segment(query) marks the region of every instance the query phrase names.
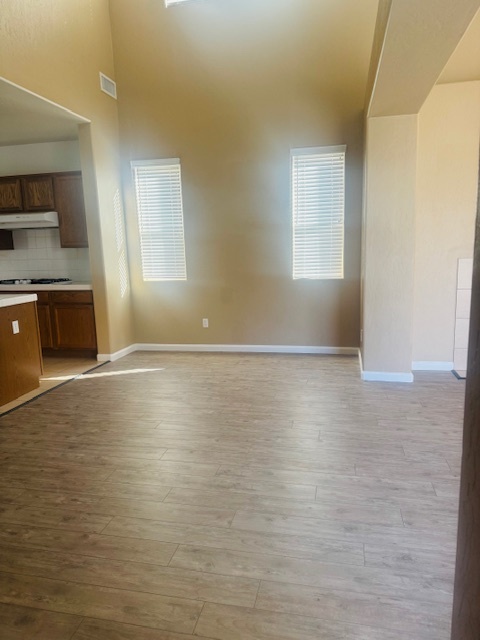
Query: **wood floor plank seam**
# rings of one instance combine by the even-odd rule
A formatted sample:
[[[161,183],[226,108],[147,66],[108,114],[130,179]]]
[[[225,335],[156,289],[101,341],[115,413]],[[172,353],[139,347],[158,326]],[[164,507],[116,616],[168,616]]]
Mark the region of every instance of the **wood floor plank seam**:
[[[26,549],[37,550],[41,550],[50,551],[42,546],[38,545],[30,544],[30,547],[28,542],[19,543],[15,543],[6,541],[2,541],[2,546],[12,547],[17,548],[21,548],[23,543]],[[75,555],[77,555],[94,560],[101,559],[110,559],[109,557],[105,556],[94,555],[83,552],[79,550],[75,550]],[[127,563],[137,563],[141,561],[137,560],[134,560],[125,558],[120,561]],[[169,567],[170,565],[171,557],[170,560],[165,564],[158,563],[158,566],[163,567]],[[172,558],[175,552],[175,550],[172,554]],[[62,532],[62,529],[57,531]],[[176,545],[177,548],[181,545]],[[113,535],[108,537],[114,537]]]
[[[268,551],[270,552],[262,552],[270,556],[285,558],[289,558],[293,560],[300,559],[309,560],[305,556],[289,555],[286,553],[274,552]],[[221,551],[228,550],[234,551],[236,549],[230,549],[223,547],[208,546],[199,544],[195,544],[196,547]],[[364,557],[361,564],[357,564],[346,562],[329,562],[329,564],[348,565],[357,567],[366,566]],[[113,538],[117,537],[122,539],[126,538],[140,541],[146,539],[133,536],[119,536],[109,533],[108,536]],[[322,539],[318,538],[318,542],[330,543],[335,541],[332,539]],[[190,544],[184,543],[179,543],[177,546],[177,550],[181,547],[190,546]],[[172,558],[166,566],[170,566],[171,560],[173,559],[173,555]]]
[[[172,606],[192,603],[192,605],[203,605],[199,600],[194,600],[186,598],[181,598],[165,596],[158,594],[153,594],[142,592],[134,592],[126,590],[101,587],[104,592],[118,592],[127,594],[138,593],[139,596],[151,596],[166,604],[172,604]],[[44,598],[37,598],[33,599],[35,603],[42,604],[43,606],[34,607],[32,603],[29,608],[34,608],[52,612],[62,612],[58,605],[54,607],[54,603],[47,603]],[[93,586],[86,584],[81,584],[69,581],[62,581],[49,578],[48,582],[66,586],[71,585],[82,587],[86,589]],[[0,596],[0,602],[8,604],[11,598],[4,596]],[[6,574],[9,576],[19,578],[23,577],[15,574]],[[106,620],[115,620],[115,618],[104,617],[99,619]],[[12,597],[21,595],[15,591]],[[165,627],[153,627],[151,628],[168,629]],[[84,614],[79,614],[85,617],[89,617]],[[0,572],[0,577],[4,573]],[[71,615],[80,615],[78,614],[68,614]],[[73,601],[70,606],[74,605]]]
[[[113,519],[114,516],[112,516],[107,524],[103,528],[99,533],[102,534],[105,529],[106,529]]]
[[[259,582],[253,606],[253,608],[256,608],[256,605],[258,597],[262,583],[262,581],[260,578]]]
[[[77,627],[72,634],[69,639],[69,640],[73,640],[74,637],[77,633],[81,625],[85,619],[85,617],[81,617],[81,619],[78,624]]]
[[[337,587],[323,587],[313,582],[301,581],[293,579],[273,579],[273,577],[268,578],[256,577],[247,573],[228,573],[225,571],[210,571],[206,572],[211,575],[215,575],[225,577],[241,577],[266,583],[271,583],[284,585],[288,585],[299,588],[303,587],[322,588],[327,589],[333,593],[340,591],[345,593],[358,594],[359,592],[347,586]],[[418,590],[413,597],[412,591],[408,591],[404,594],[387,596],[390,598],[396,598],[400,600],[406,600],[414,602],[433,604],[437,603],[440,604],[440,599],[437,598],[427,599],[419,595]],[[441,603],[450,605],[453,590],[453,586],[451,591],[445,592],[445,596],[441,598]],[[347,565],[339,565],[338,567],[333,563],[322,563],[332,570],[336,568],[341,569],[349,566]],[[384,593],[376,593],[372,591],[365,590],[364,594],[377,597],[381,597]],[[197,571],[202,574],[202,571],[189,568],[190,571]],[[363,569],[361,567],[350,565],[356,569]],[[176,568],[185,568],[180,564]],[[365,566],[365,572],[368,572],[369,568]],[[429,578],[429,576],[422,576],[422,578]],[[210,548],[209,551],[215,551]],[[178,545],[181,547],[186,545]],[[175,557],[171,561],[175,561]]]
[[[338,537],[332,533],[333,534],[317,534],[314,536],[309,532],[299,534],[288,532],[282,530],[278,532],[283,536],[293,537],[297,536],[311,540],[313,536],[318,543],[333,544],[338,543],[339,541]],[[246,534],[251,533],[269,533],[256,529],[244,529],[237,527],[230,527],[231,530]],[[156,520],[151,520],[143,518],[135,517],[134,520],[143,520],[149,522],[157,522],[162,524],[162,521]],[[398,531],[405,531],[406,527],[390,527],[391,530]],[[444,542],[442,541],[437,544],[435,548],[439,549],[443,547]],[[115,516],[109,526],[115,524],[119,516]],[[347,544],[354,544],[350,541],[346,540],[342,540],[342,543]],[[127,535],[119,537],[127,537],[140,538],[142,537]],[[425,545],[417,545],[418,549],[423,549]],[[164,524],[177,524],[175,523],[165,521]],[[222,530],[227,531],[230,529],[226,527],[222,527]],[[357,544],[362,544],[361,538]],[[409,546],[409,545],[403,542],[403,546]],[[434,546],[429,543],[429,547]],[[363,543],[366,544],[370,542],[368,541]],[[155,538],[146,538],[149,539],[157,539]],[[111,532],[107,532],[111,535]],[[118,533],[114,535],[119,535]]]
[[[348,640],[352,640],[357,637],[357,633],[362,635],[362,640],[368,638],[375,638],[375,640],[380,640],[380,635],[377,634],[374,636],[370,633],[376,631],[382,632],[382,638],[386,638],[383,634],[385,630],[380,628],[361,624],[341,623],[337,623],[341,628],[349,630],[356,630],[355,635],[348,635]],[[212,608],[217,611],[220,609],[224,611],[228,608],[229,612],[233,609],[244,619],[248,616],[249,610],[241,607],[222,607],[214,605],[210,605],[211,609],[205,606],[195,628],[201,630],[201,629]],[[295,614],[281,614],[294,623],[296,621],[301,622],[302,620],[314,627],[320,622],[332,623],[332,621],[320,618],[315,618],[311,616],[302,616]],[[253,612],[273,614],[271,612],[258,609],[254,609]],[[214,636],[222,640],[227,640],[228,636],[223,635],[219,636]],[[398,640],[407,640],[407,636],[397,636]],[[309,633],[308,640],[313,640],[314,637]],[[335,640],[340,640],[340,635],[336,635]],[[273,636],[269,634],[268,639],[273,640]],[[327,636],[323,636],[321,640],[327,640]],[[249,635],[248,638],[253,640],[254,636]],[[347,635],[342,635],[341,638],[347,638]],[[394,637],[390,635],[389,640]],[[315,638],[320,637],[315,634]],[[279,630],[279,638],[281,632]],[[302,638],[298,636],[299,640]],[[389,629],[388,632],[392,633]]]
[[[49,577],[48,580],[61,584],[71,584],[86,587],[99,587],[115,591],[124,592],[132,592],[132,589],[129,589],[117,586],[113,587],[101,583],[83,582],[71,579],[67,580],[63,580],[56,578]],[[170,598],[184,601],[188,601],[198,603],[203,603],[208,602],[204,600],[182,596],[174,596],[163,593],[154,592],[146,590],[135,590],[135,593],[144,594],[154,596],[158,596],[162,598]],[[6,574],[17,578],[28,577],[46,579],[44,575],[32,573],[18,573],[7,571],[0,571],[0,576]],[[0,602],[4,602],[4,596],[0,595]],[[215,601],[208,601],[212,604],[221,604]],[[228,605],[231,606],[239,606],[237,605]],[[231,576],[223,576],[227,578]]]
[[[304,583],[290,582],[283,582],[263,579],[260,580],[259,591],[263,583],[264,584],[268,584],[279,585],[283,587],[293,587],[292,593],[295,593],[295,589],[304,588],[316,588],[323,591],[327,591],[332,594],[341,593],[349,594],[354,597],[358,595],[381,599],[381,596],[378,596],[372,593],[367,592],[360,594],[356,591],[349,589],[329,589],[325,587],[318,587],[315,585],[308,585]],[[435,605],[440,603],[433,601],[420,598],[415,594],[411,594],[410,597],[402,596],[395,597],[387,596],[388,600],[396,600],[399,602],[405,602],[413,604]],[[444,603],[448,609],[450,605],[450,601],[448,604]],[[224,605],[227,606],[240,606],[238,605]],[[211,604],[219,604],[215,603],[211,602]]]
[[[195,624],[192,634],[194,637],[196,634],[196,629],[198,625],[198,623],[200,619],[206,603],[204,601],[202,604],[202,608],[198,617]]]
[[[177,632],[166,632],[175,634],[175,640],[191,640],[194,638],[200,640],[216,640],[215,638],[188,634],[176,631]],[[75,640],[75,637],[78,635],[79,631],[82,631],[81,627],[91,621],[103,623],[110,623],[111,621],[92,616],[85,616],[71,640]],[[162,631],[155,628],[129,622],[130,623],[113,623],[115,624],[119,624],[123,627],[144,630],[149,632]],[[130,636],[128,640],[135,640],[135,636]],[[117,640],[124,640],[120,638]]]
[[[350,626],[354,626],[360,628],[369,629],[373,629],[386,632],[387,633],[395,630],[390,627],[380,623],[374,625],[369,625],[357,622],[344,622],[345,625]],[[324,615],[306,616],[302,617],[310,617],[316,620],[332,623],[336,623],[340,621],[335,616],[329,617]],[[273,614],[277,613],[278,610],[255,606],[254,609],[258,611],[262,611],[266,613]],[[294,616],[300,614],[294,614],[286,612],[281,612]],[[423,640],[423,638],[418,638],[418,640]],[[421,629],[419,625],[419,632]]]

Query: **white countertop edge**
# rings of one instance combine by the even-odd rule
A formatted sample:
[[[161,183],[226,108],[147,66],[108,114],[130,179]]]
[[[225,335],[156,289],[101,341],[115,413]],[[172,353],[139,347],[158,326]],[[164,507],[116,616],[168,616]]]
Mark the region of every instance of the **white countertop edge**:
[[[37,295],[33,293],[28,294],[14,294],[10,295],[6,294],[0,294],[0,308],[12,306],[33,302],[37,301]]]
[[[0,292],[4,292],[33,291],[67,291],[92,290],[92,285],[88,283],[71,283],[73,284],[54,285],[56,284],[42,285],[33,285],[35,284],[27,285],[0,285]]]

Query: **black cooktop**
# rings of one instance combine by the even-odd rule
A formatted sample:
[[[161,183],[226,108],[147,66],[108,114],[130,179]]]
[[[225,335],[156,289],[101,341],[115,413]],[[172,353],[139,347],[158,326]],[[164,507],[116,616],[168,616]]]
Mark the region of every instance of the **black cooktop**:
[[[73,281],[68,278],[43,278],[39,279],[29,278],[20,278],[14,279],[0,280],[0,285],[16,285],[31,284],[36,285],[55,284],[70,283]]]

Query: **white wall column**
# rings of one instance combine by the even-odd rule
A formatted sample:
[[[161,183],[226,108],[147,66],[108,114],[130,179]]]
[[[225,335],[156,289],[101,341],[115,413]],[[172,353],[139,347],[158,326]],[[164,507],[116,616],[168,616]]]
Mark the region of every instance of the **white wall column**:
[[[411,365],[412,361],[415,237],[416,180],[417,158],[417,115],[404,115],[402,116],[376,117],[367,119],[366,160],[366,191],[364,221],[363,308],[362,377],[367,380],[412,381]]]

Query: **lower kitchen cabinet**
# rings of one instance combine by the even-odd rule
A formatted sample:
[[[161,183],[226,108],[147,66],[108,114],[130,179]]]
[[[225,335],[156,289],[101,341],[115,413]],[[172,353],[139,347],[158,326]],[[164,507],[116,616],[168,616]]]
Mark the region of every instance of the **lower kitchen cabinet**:
[[[37,307],[41,346],[44,354],[73,355],[97,355],[97,347],[93,296],[91,291],[65,291],[47,292],[37,292]]]
[[[53,344],[53,350],[62,351],[79,351],[97,354],[97,347],[93,296],[91,291],[60,291],[48,293],[49,299],[50,316]]]

